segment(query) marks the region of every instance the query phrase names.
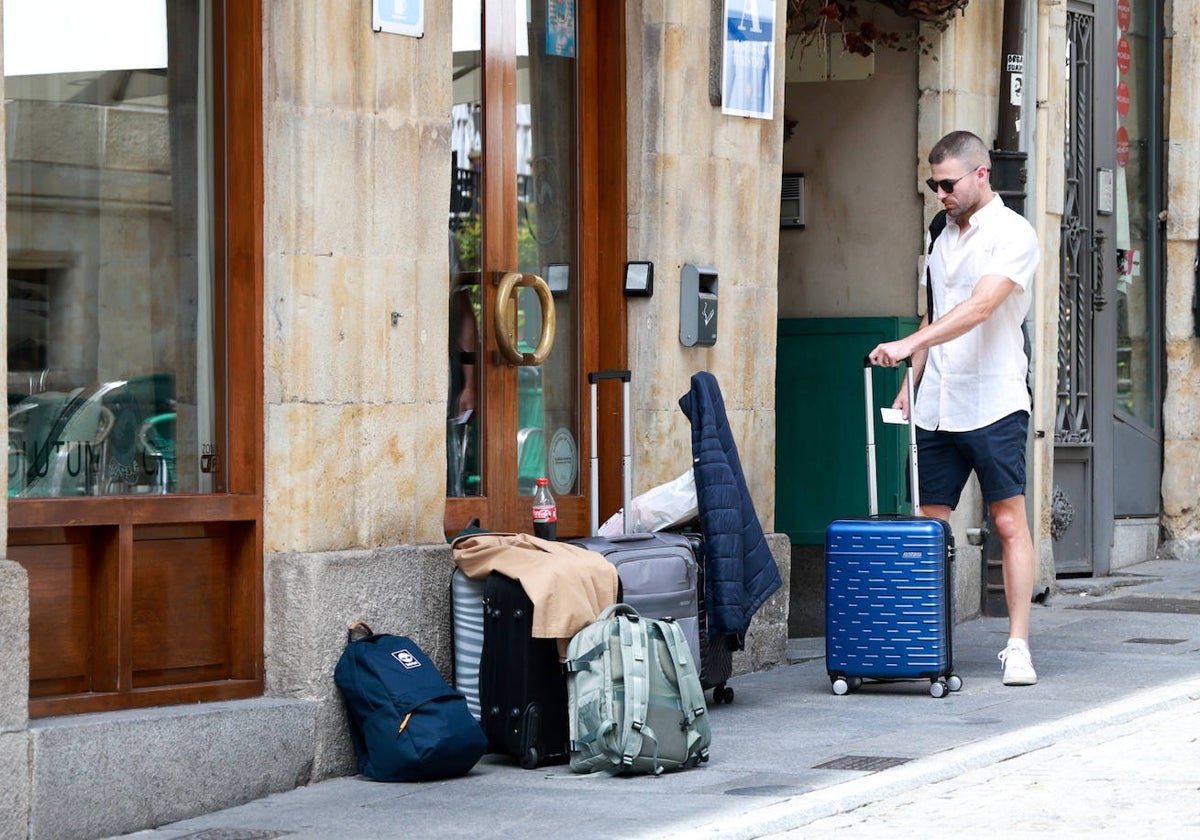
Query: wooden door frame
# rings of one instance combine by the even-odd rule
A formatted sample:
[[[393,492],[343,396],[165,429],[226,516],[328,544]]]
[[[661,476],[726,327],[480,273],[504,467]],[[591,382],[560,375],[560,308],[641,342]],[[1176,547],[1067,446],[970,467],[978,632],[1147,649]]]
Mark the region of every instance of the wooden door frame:
[[[577,29],[579,109],[579,211],[580,227],[579,233],[580,289],[580,361],[578,401],[581,417],[579,495],[558,498],[559,538],[588,534],[588,489],[590,485],[587,371],[627,366],[627,324],[623,281],[627,238],[625,66],[625,0],[594,0],[577,5]],[[485,527],[528,530],[528,497],[492,492],[487,473],[483,497],[447,497],[444,518],[444,533],[451,537],[474,517],[479,517]],[[500,236],[484,237],[485,266],[516,265],[517,218],[516,181],[504,167],[484,167],[483,182],[485,201],[500,197],[489,224],[500,227]],[[620,392],[603,388],[600,397],[601,510],[614,509],[620,504],[620,427]],[[515,24],[511,19],[489,20],[485,14],[484,35],[487,43],[501,43],[501,50],[488,52],[484,65],[484,96],[486,101],[502,101],[516,91],[516,66],[503,58],[515,54]],[[515,133],[496,129],[484,134],[484,154],[488,160],[515,160]],[[518,395],[515,375],[488,382],[486,400],[501,401],[501,409],[515,414]],[[484,353],[490,357],[497,349],[488,313],[495,280],[485,273],[480,282],[484,301],[481,331]],[[501,446],[499,458],[489,462],[489,471],[513,477],[517,474],[516,448]],[[500,125],[508,111],[489,118],[485,107],[485,125]],[[495,440],[486,425],[486,414],[481,439]],[[600,325],[604,325],[604,341],[600,341]],[[612,184],[622,185],[619,189],[602,188]]]

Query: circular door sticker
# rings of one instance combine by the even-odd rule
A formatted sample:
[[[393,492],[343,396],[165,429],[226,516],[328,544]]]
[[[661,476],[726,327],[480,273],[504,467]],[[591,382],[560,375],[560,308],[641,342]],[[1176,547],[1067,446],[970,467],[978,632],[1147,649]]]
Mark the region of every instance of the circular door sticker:
[[[1127,73],[1130,68],[1132,60],[1132,52],[1130,42],[1123,34],[1118,40],[1117,51],[1117,63],[1119,71],[1123,75]]]
[[[574,438],[570,431],[564,427],[559,427],[551,437],[548,450],[548,477],[554,494],[567,495],[573,493],[578,473],[578,449]]]
[[[1122,117],[1128,116],[1130,108],[1130,90],[1128,84],[1125,80],[1121,80],[1118,84],[1116,94],[1116,103],[1117,113]]]

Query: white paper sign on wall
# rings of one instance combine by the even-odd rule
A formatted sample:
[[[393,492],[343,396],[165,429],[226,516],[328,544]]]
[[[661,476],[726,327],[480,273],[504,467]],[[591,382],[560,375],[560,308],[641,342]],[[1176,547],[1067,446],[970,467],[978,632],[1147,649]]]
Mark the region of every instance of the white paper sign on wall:
[[[373,0],[373,31],[384,32],[423,38],[424,26],[424,0]]]

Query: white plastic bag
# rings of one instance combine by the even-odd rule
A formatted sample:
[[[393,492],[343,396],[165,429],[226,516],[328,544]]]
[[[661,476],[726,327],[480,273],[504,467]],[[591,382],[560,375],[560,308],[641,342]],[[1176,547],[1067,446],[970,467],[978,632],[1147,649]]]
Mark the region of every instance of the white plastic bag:
[[[631,533],[643,533],[663,530],[681,525],[698,516],[698,505],[693,472],[690,470],[671,481],[653,488],[635,497],[630,503],[629,517],[624,529]],[[612,537],[623,533],[622,511],[619,511],[603,523],[598,531],[601,536]]]

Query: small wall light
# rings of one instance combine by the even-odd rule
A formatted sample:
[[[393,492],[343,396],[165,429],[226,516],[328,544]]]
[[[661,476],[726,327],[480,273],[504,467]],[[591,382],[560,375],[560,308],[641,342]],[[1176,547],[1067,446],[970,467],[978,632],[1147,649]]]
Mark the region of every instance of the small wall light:
[[[627,263],[625,273],[624,286],[625,296],[630,297],[640,296],[649,297],[653,295],[653,263],[648,261],[635,261]]]

